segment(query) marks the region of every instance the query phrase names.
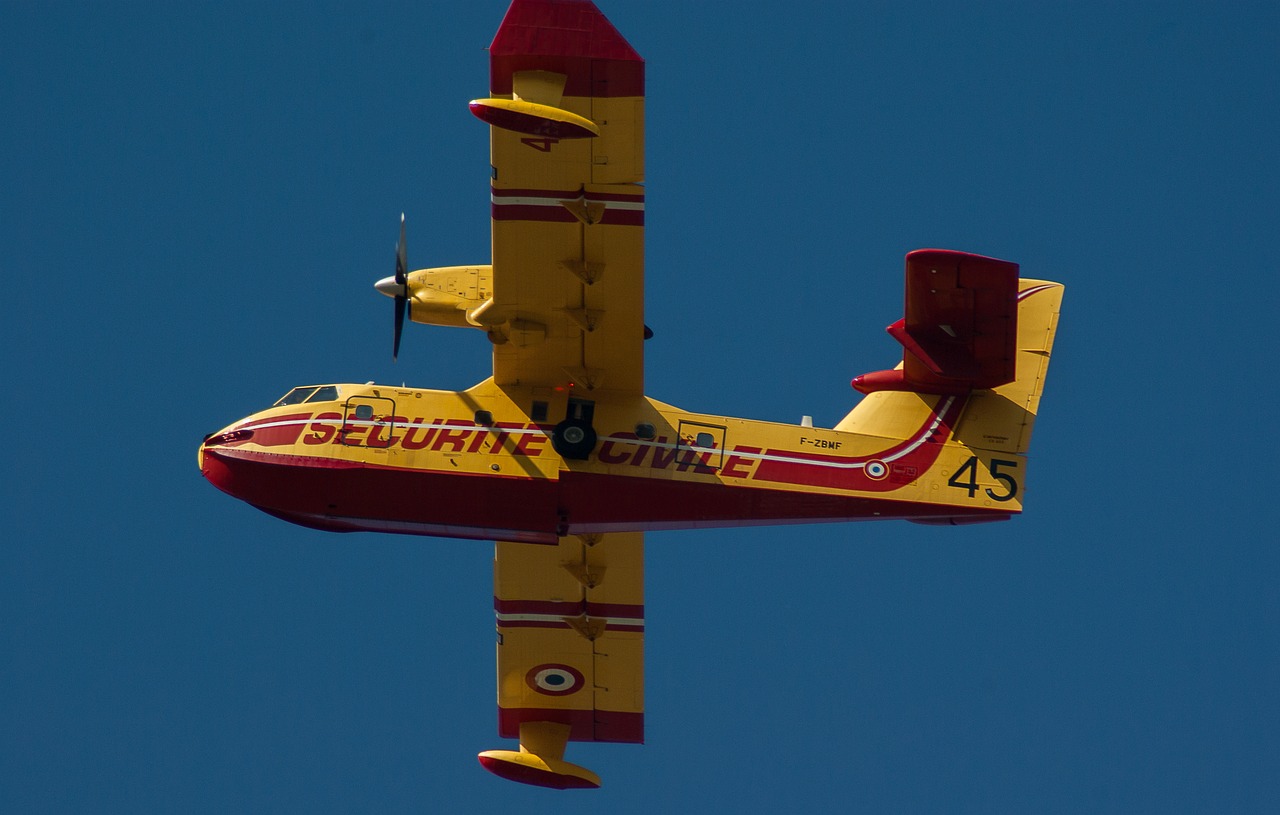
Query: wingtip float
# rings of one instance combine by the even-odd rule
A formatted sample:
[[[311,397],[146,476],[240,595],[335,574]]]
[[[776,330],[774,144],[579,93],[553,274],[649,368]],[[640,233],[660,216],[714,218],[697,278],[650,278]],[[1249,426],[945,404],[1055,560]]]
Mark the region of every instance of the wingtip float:
[[[519,731],[520,751],[492,750],[481,752],[478,756],[479,761],[486,770],[502,778],[527,784],[557,789],[593,789],[601,786],[601,779],[590,770],[563,760],[563,754],[570,737],[570,726],[549,722],[530,722],[521,725]]]
[[[495,127],[540,138],[561,139],[589,138],[600,135],[600,128],[589,119],[556,107],[515,99],[476,99],[469,103],[470,111],[478,118]]]
[[[321,530],[389,532],[493,541],[499,736],[519,739],[520,749],[481,752],[480,765],[508,780],[560,789],[599,787],[597,775],[562,758],[568,741],[640,743],[644,737],[644,535],[646,531],[809,522],[900,519],[939,525],[1000,521],[1022,511],[1027,451],[1057,325],[1062,286],[1019,278],[1017,264],[959,252],[923,250],[907,255],[905,313],[888,331],[902,346],[901,365],[852,381],[865,395],[834,428],[774,423],[686,411],[645,395],[643,120],[645,64],[592,3],[581,0],[515,0],[491,46],[490,98],[472,101],[472,111],[490,126],[492,258],[482,263],[408,271],[402,219],[394,273],[375,288],[395,300],[394,357],[405,321],[481,329],[492,346],[493,374],[470,389],[457,392],[375,384],[308,385],[292,389],[275,404],[208,436],[198,451],[201,471],[219,489],[281,519]]]

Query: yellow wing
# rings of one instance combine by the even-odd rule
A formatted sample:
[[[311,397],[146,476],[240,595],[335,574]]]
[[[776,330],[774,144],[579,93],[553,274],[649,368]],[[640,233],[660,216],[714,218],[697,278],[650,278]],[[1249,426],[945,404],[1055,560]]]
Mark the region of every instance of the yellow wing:
[[[486,329],[494,345],[494,383],[529,395],[552,391],[643,396],[643,303],[643,60],[592,3],[581,0],[514,0],[491,46],[490,98],[472,101],[472,112],[491,125],[492,275],[489,300],[468,313],[467,320]],[[597,776],[562,759],[569,740],[636,742],[643,741],[643,536],[639,533],[563,537],[556,546],[498,541],[495,552],[499,733],[520,740],[520,751],[494,750],[479,755],[484,767],[508,779],[555,787],[598,787]]]
[[[491,125],[492,201],[492,297],[471,316],[494,340],[494,377],[497,385],[643,393],[643,123],[644,63],[592,3],[515,0],[491,46],[491,98],[472,101],[471,111]]]
[[[480,754],[484,767],[506,778],[548,786],[599,786],[599,780],[589,771],[562,761],[566,741],[643,742],[643,533],[613,533],[561,538],[557,547],[498,541],[495,552],[494,589],[498,636],[497,646],[499,735],[520,739],[522,752],[490,751]]]

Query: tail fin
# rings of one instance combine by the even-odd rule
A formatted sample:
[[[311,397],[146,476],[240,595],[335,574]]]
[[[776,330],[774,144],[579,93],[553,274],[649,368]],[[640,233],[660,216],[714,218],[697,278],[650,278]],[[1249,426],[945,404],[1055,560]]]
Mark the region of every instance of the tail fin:
[[[1014,381],[993,389],[974,391],[953,433],[955,439],[969,447],[1021,455],[1027,452],[1044,385],[1055,335],[1064,288],[1061,283],[1024,279],[1020,283],[1018,297],[1017,373]]]
[[[952,434],[953,439],[970,447],[1005,453],[1025,454],[1028,448],[1053,344],[1064,287],[1059,283],[1022,279],[1017,282],[1016,366],[1012,380],[990,388],[977,387],[970,391],[967,404]],[[921,426],[943,396],[925,386],[908,389],[885,389],[871,391],[834,429],[890,438],[903,438]],[[909,360],[911,348],[907,346]]]

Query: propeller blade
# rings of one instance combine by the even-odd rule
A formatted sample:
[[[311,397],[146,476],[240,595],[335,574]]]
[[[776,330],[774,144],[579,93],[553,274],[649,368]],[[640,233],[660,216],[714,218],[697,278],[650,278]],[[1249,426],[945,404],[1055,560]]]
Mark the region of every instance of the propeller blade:
[[[402,212],[399,237],[396,249],[396,263],[394,281],[398,285],[394,299],[394,317],[393,362],[397,361],[406,311],[408,307],[407,290],[407,264],[405,216]]]
[[[401,217],[399,238],[397,243],[395,281],[399,284],[404,284],[407,280],[407,270],[405,224],[405,215],[402,213]]]
[[[397,295],[394,301],[394,330],[393,353],[393,362],[397,360],[407,303],[407,298]]]

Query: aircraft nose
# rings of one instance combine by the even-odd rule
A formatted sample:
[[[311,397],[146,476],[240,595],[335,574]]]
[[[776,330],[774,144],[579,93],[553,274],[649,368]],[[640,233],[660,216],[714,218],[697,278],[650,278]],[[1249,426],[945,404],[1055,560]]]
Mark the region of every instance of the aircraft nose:
[[[198,462],[202,476],[221,491],[233,494],[231,488],[231,473],[227,462],[213,450],[205,444],[201,444],[198,453]]]
[[[236,495],[232,488],[233,476],[232,461],[222,454],[222,448],[229,445],[234,446],[253,438],[254,430],[245,428],[236,428],[206,435],[197,451],[198,466],[205,479],[224,492]]]
[[[207,443],[217,434],[209,433],[204,436],[197,450],[197,464],[202,474],[207,477],[206,464],[206,459],[208,451],[211,446]]]
[[[405,285],[396,281],[394,276],[389,276],[378,280],[375,284],[375,289],[386,296],[393,297],[400,297],[407,296],[406,287]]]

